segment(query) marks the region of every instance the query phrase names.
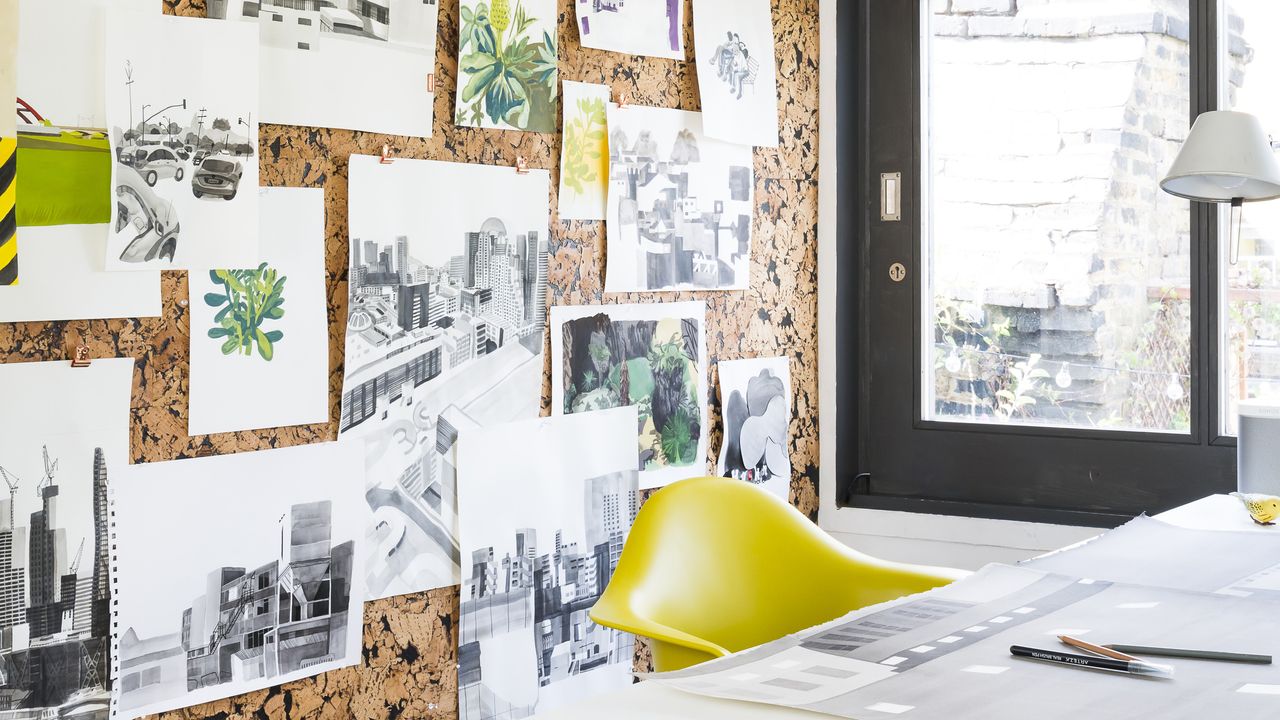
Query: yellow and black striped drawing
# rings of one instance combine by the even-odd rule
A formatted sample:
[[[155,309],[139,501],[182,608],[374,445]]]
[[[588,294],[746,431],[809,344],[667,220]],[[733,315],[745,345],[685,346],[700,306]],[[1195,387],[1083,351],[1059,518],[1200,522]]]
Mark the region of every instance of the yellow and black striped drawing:
[[[0,286],[18,284],[18,272],[16,220],[16,188],[17,144],[15,138],[0,138]]]

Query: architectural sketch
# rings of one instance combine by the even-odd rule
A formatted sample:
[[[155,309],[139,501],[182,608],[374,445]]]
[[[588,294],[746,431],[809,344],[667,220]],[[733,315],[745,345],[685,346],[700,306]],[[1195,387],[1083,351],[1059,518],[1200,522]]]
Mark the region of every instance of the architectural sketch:
[[[575,0],[581,46],[629,54],[654,56],[680,60],[685,58],[683,37],[684,15],[684,2],[680,0]]]
[[[127,466],[113,476],[116,559],[115,582],[117,666],[112,696],[118,718],[131,718],[235,695],[360,662],[364,592],[359,546],[362,533],[358,477],[362,471],[359,444],[321,443],[268,451]],[[219,533],[212,543],[179,507],[190,506],[197,497],[201,517],[235,519],[235,533]],[[164,583],[155,582],[155,568],[165,568]]]
[[[605,288],[607,292],[670,290],[714,290],[747,289],[750,271],[754,175],[751,148],[703,137],[700,113],[636,106],[607,108],[611,170],[607,222],[608,261]]]
[[[459,713],[461,720],[514,720],[631,684],[633,637],[594,623],[588,614],[611,580],[637,509],[638,493],[632,437],[637,418],[635,408],[627,407],[572,416],[545,418],[463,431],[458,439],[460,535],[465,561],[459,635]]]
[[[0,365],[0,386],[5,388],[6,401],[0,409],[0,520],[0,718],[72,717],[106,720],[109,710],[111,628],[110,624],[108,466],[127,461],[132,360],[100,360],[89,368],[71,368],[68,363],[29,363]],[[77,428],[69,431],[66,412],[77,418]]]
[[[251,22],[261,25],[261,120],[271,123],[346,129],[420,137],[431,137],[438,7],[436,0],[206,0],[207,18]]]
[[[702,112],[703,131],[706,136],[727,142],[752,146],[777,147],[779,140],[777,78],[770,0],[694,0],[693,8],[695,48]]]
[[[564,81],[562,106],[564,114],[560,182],[558,198],[560,220],[602,220],[606,218],[609,162],[606,107],[610,102],[610,88],[601,85]]]
[[[351,267],[349,309],[340,435],[366,438],[370,593],[378,598],[458,583],[454,444],[461,430],[539,415],[546,317],[549,175],[543,170],[520,175],[510,168],[400,159],[388,167],[370,156],[353,156],[350,162],[349,207]]]
[[[555,0],[492,0],[489,5],[483,0],[461,0],[461,21],[459,47],[459,74],[455,105],[455,123],[460,126],[521,130],[550,133],[555,132],[558,112],[557,6]]]
[[[706,391],[705,304],[699,302],[634,305],[558,306],[552,308],[552,413],[572,414],[625,406],[637,407],[638,460],[641,488],[656,487],[677,479],[702,474],[706,467],[707,424]]]
[[[329,419],[329,341],[324,245],[324,190],[316,188],[263,188],[259,191],[262,263],[251,269],[202,271],[189,273],[191,325],[189,432],[194,435],[325,422]]]
[[[257,267],[258,179],[258,47],[256,26],[162,15],[108,12],[105,72],[107,79],[107,115],[112,153],[112,228],[107,251],[108,270],[153,267],[206,270],[212,267]],[[226,62],[198,64],[172,62],[175,56],[217,56]],[[147,37],[152,41],[139,44],[136,37]]]
[[[791,389],[788,357],[719,361],[718,368],[723,425],[723,437],[716,471],[718,475],[740,479],[762,486],[784,499],[788,499],[791,478],[789,428],[791,416]]]

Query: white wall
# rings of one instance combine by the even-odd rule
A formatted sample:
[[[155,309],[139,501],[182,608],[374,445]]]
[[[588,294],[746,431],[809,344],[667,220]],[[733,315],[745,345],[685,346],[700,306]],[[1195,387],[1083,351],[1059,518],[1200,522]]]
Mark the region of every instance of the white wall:
[[[838,410],[836,403],[836,311],[840,289],[836,283],[836,200],[839,184],[836,159],[836,0],[820,0],[820,96],[818,269],[820,475],[819,525],[853,548],[892,560],[975,569],[989,562],[1014,562],[1097,535],[1098,529],[1028,523],[835,507],[835,451],[839,441],[835,432]]]

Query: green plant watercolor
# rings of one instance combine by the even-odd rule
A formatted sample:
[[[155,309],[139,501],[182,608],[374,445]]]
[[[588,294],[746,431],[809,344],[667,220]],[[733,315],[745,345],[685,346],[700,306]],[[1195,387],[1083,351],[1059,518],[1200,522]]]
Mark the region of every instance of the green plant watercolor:
[[[555,132],[558,95],[557,48],[555,36],[543,30],[541,38],[532,37],[530,30],[539,18],[529,16],[522,2],[517,1],[512,12],[510,0],[494,0],[491,6],[483,2],[471,4],[464,1],[460,9],[461,21],[459,48],[461,74],[455,121],[457,125],[501,127],[540,132]]]
[[[215,326],[206,331],[209,338],[223,340],[221,350],[224,355],[239,354],[251,357],[255,347],[262,360],[270,361],[274,358],[276,345],[285,337],[281,330],[264,330],[263,325],[269,321],[278,321],[285,315],[283,294],[286,278],[263,262],[258,268],[249,270],[209,270],[210,280],[218,287],[218,291],[206,293],[203,299],[207,306],[219,309],[214,318]]]

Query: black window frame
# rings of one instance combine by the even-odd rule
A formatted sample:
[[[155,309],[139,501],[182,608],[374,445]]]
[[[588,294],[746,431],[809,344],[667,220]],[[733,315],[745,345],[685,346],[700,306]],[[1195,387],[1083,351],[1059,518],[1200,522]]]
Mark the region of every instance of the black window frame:
[[[1207,495],[1236,489],[1235,438],[1220,433],[1218,208],[1191,202],[1191,283],[1192,295],[1191,384],[1192,427],[1189,435],[1066,428],[982,425],[923,419],[921,408],[921,227],[921,70],[922,10],[919,0],[845,0],[837,13],[837,156],[841,186],[837,203],[837,401],[836,506],[1105,527],[1112,527],[1142,512],[1154,513]],[[1190,121],[1201,112],[1218,108],[1220,0],[1189,0]],[[902,171],[902,222],[880,221],[880,173]],[[908,266],[907,281],[891,283],[886,268],[895,260]]]

